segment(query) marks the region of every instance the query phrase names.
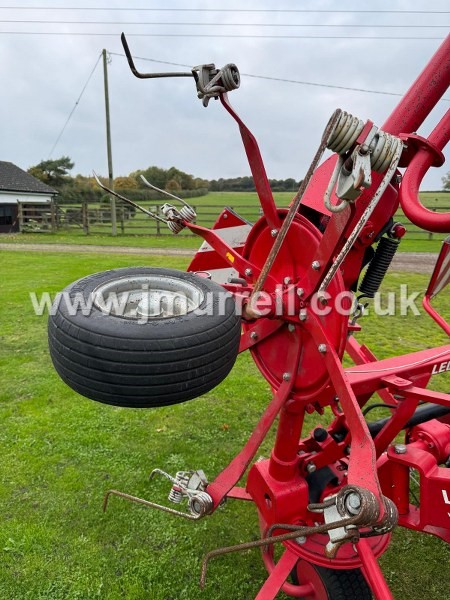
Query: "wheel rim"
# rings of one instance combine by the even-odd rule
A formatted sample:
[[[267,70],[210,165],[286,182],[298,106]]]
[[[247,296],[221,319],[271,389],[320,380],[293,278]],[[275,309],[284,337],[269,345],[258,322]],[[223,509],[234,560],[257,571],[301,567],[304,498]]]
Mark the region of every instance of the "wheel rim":
[[[93,298],[93,303],[102,313],[135,320],[145,319],[168,318],[185,315],[198,309],[204,299],[204,292],[193,283],[174,277],[159,275],[140,275],[136,276],[119,278],[100,285],[92,292]]]

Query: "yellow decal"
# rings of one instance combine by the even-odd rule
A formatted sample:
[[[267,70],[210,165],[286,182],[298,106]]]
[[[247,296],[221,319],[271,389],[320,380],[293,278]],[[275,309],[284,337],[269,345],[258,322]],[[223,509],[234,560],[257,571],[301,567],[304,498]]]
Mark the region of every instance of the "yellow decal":
[[[232,263],[234,263],[235,259],[235,258],[231,253],[227,252],[226,254],[226,258]]]

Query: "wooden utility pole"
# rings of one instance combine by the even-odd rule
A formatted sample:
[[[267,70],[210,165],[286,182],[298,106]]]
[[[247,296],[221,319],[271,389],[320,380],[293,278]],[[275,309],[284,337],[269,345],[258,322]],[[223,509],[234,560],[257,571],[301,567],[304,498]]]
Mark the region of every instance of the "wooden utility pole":
[[[107,149],[108,165],[109,188],[114,189],[112,157],[111,142],[110,112],[109,105],[108,75],[107,68],[107,52],[104,48],[102,52],[103,58],[104,84],[105,105],[106,123]],[[111,195],[110,198],[111,218],[112,232],[113,237],[117,235],[116,208],[115,197]]]

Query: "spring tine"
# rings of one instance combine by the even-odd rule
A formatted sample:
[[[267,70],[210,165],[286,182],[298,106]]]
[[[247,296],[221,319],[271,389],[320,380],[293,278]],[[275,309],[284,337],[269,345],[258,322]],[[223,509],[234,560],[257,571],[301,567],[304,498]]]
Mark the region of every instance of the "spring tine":
[[[169,480],[173,483],[178,485],[179,483],[176,478],[173,477],[169,474],[158,468],[154,468],[150,474],[149,478],[150,482],[153,478],[155,474],[157,474],[161,475]]]
[[[192,208],[186,201],[179,197],[175,195],[152,184],[141,174],[140,177],[144,184],[153,189],[169,197],[177,200],[189,208]]]
[[[113,195],[119,199],[146,214],[150,217],[160,221],[167,224],[167,221],[156,214],[148,210],[129,199],[112,190],[103,184],[100,180],[95,172],[93,171],[94,178],[99,186],[108,193]]]
[[[153,508],[178,516],[180,516],[189,520],[196,520],[200,519],[203,515],[197,515],[186,513],[155,503],[140,498],[117,490],[111,489],[106,492],[103,503],[103,512],[105,512],[108,504],[109,496],[114,495],[136,503],[141,504],[149,508]]]
[[[130,69],[134,75],[138,78],[144,79],[151,78],[174,77],[192,77],[194,76],[192,72],[176,72],[154,73],[143,73],[139,72],[136,68],[124,33],[122,32],[121,36],[121,40],[126,56]]]
[[[226,547],[219,548],[211,551],[204,555],[201,569],[200,586],[202,590],[205,586],[208,563],[212,558],[226,554],[272,545],[276,543],[292,540],[301,536],[307,536],[319,533],[325,533],[330,530],[354,524],[358,520],[354,516],[330,523],[326,523],[316,526],[299,526],[287,533],[279,535],[267,537],[257,540]]]

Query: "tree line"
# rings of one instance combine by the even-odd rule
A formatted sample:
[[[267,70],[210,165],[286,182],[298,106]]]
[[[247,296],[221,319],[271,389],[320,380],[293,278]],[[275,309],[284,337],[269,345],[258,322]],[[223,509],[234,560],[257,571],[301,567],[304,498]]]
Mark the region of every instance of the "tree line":
[[[126,193],[132,200],[159,199],[162,195],[148,188],[139,176],[142,175],[151,183],[157,187],[175,194],[180,194],[184,197],[195,197],[205,195],[210,191],[239,192],[255,191],[255,186],[252,177],[238,177],[225,179],[211,180],[195,177],[174,167],[166,169],[155,166],[151,166],[145,169],[136,170],[125,176],[119,176],[114,179],[114,189],[120,193]],[[77,203],[81,201],[92,202],[99,202],[109,199],[108,195],[100,189],[93,177],[78,175],[72,176],[71,172],[75,164],[67,155],[57,159],[44,160],[28,169],[29,173],[44,183],[54,188],[59,194],[59,202],[66,203]],[[295,191],[301,183],[291,178],[281,180],[270,180],[273,191]],[[108,178],[101,177],[102,182],[108,185]]]

